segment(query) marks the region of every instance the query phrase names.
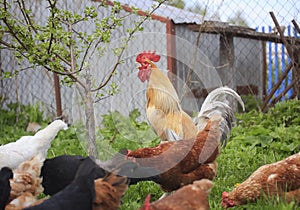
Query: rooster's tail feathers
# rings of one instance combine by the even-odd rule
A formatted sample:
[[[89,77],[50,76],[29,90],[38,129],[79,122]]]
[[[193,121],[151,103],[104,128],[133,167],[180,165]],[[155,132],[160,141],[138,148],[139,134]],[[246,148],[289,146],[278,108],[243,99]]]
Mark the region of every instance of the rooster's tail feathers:
[[[227,95],[231,96],[237,100],[240,104],[242,106],[243,112],[245,109],[244,104],[240,96],[234,90],[230,88],[225,86],[226,87],[221,87],[217,88],[209,93],[202,105],[201,109],[198,115],[198,116],[202,114],[204,112],[212,108],[215,102],[219,101],[220,102],[226,103],[228,106],[230,103],[226,98]]]
[[[221,139],[221,144],[225,146],[226,144],[232,128],[234,120],[234,112],[230,105],[230,101],[225,97],[229,95],[233,97],[241,104],[243,111],[244,109],[244,104],[241,98],[233,89],[226,87],[221,87],[216,89],[209,93],[204,102],[198,115],[195,119],[195,123],[198,129],[199,130],[203,130],[209,120],[213,118],[213,116],[219,116],[223,119],[220,122],[219,127],[222,134]]]

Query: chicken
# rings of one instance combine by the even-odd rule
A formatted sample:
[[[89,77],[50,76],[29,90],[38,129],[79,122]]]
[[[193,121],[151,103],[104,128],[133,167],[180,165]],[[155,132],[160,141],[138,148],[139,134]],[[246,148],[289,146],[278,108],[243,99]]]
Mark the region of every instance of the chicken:
[[[38,200],[36,196],[29,192],[26,192],[24,193],[10,202],[9,204],[5,206],[5,210],[20,210],[26,207],[37,205],[43,202],[46,198],[40,199]]]
[[[223,137],[222,135],[222,140],[226,140],[228,139],[230,132],[232,128],[232,124],[234,121],[234,114],[231,105],[232,102],[226,96],[230,96],[238,101],[241,106],[243,111],[245,110],[244,104],[240,96],[232,89],[228,87],[224,86],[225,87],[220,87],[215,89],[209,93],[207,97],[205,99],[201,107],[201,109],[197,116],[194,120],[197,128],[198,130],[202,130],[204,128],[211,117],[211,116],[218,115],[223,116],[221,117],[227,121],[223,121],[221,127],[223,131],[222,130]]]
[[[101,178],[96,178],[99,174],[97,176],[97,169],[99,167],[91,158],[87,157],[80,161],[80,164],[76,173],[74,180],[66,187],[38,205],[36,205],[26,208],[26,210],[45,210],[49,209],[63,210],[67,209],[78,210],[86,209],[101,210],[109,209],[110,210],[118,209],[121,203],[121,199],[125,192],[128,188],[128,181],[127,177],[116,175],[124,168],[134,170],[131,163],[129,163],[126,161],[118,166],[111,173],[107,173]]]
[[[41,170],[42,184],[42,185],[44,189],[43,193],[46,195],[53,195],[58,192],[62,190],[71,183],[74,179],[77,171],[80,165],[85,161],[86,157],[81,156],[77,155],[64,155],[56,157],[50,159],[46,159],[43,166]],[[100,177],[104,177],[106,173],[103,169],[99,168],[96,173],[98,173]]]
[[[95,166],[94,161],[88,157],[83,160],[78,169],[75,176],[74,180],[65,188],[44,201],[41,204],[25,208],[27,210],[54,210],[52,209],[61,210],[65,210],[69,209],[76,210],[88,209],[92,209],[93,202],[95,199],[96,194],[94,185],[95,171]]]
[[[164,210],[184,210],[182,209],[189,210],[208,210],[210,209],[208,200],[208,196],[213,185],[212,181],[204,179],[197,181],[192,182],[194,183],[183,187],[172,194],[162,199],[156,201],[150,204],[150,195],[148,195],[143,206],[140,210],[157,210],[155,209]]]
[[[10,194],[9,203],[5,208],[5,210],[16,210],[25,208],[25,207],[33,205],[38,202],[36,197],[43,192],[43,188],[41,184],[42,180],[40,177],[40,173],[44,160],[43,154],[39,154],[30,160],[24,162],[19,165],[18,168],[13,171],[13,177],[9,180],[11,188]]]
[[[0,167],[4,167],[7,166],[13,170],[17,168],[22,162],[29,160],[33,157],[40,153],[45,157],[47,156],[47,152],[51,145],[51,141],[54,139],[58,132],[62,129],[67,129],[67,124],[60,120],[55,120],[45,128],[39,131],[33,136],[24,136],[15,142],[13,142],[0,146]]]
[[[4,210],[5,206],[9,200],[9,199],[11,188],[10,184],[9,179],[13,178],[13,173],[11,169],[7,167],[3,167],[0,171],[0,210]]]
[[[85,161],[86,157],[75,155],[63,155],[50,159],[46,159],[43,166],[41,171],[41,175],[43,179],[42,184],[44,188],[44,194],[49,195],[53,195],[63,189],[71,183],[74,179],[77,171],[82,162]],[[128,161],[120,166],[119,174],[128,177],[129,184],[135,184],[140,181],[155,180],[156,178],[155,174],[159,173],[156,169],[147,167],[141,167],[136,163]],[[120,162],[124,162],[124,155],[119,154],[119,157],[112,158],[112,161],[102,162],[96,159],[94,164],[95,168],[95,178],[103,178],[107,172],[115,169],[116,165],[120,165]]]
[[[34,157],[30,160],[24,162],[18,166],[18,168],[13,171],[13,177],[10,181],[11,190],[10,195],[10,200],[12,200],[20,196],[26,192],[30,192],[33,196],[37,196],[43,192],[43,188],[41,184],[42,180],[40,176],[41,170],[44,160],[44,158],[42,154],[38,154],[38,155]]]
[[[153,167],[162,172],[158,175],[158,179],[154,182],[159,183],[163,191],[170,192],[186,185],[193,183],[193,181],[203,179],[205,178],[211,180],[215,178],[217,166],[216,159],[219,154],[220,145],[222,144],[221,139],[222,134],[219,126],[221,125],[224,120],[219,116],[216,115],[209,120],[205,128],[199,132],[196,138],[187,140],[180,140],[173,142],[167,142],[151,148],[141,148],[134,151],[128,152],[127,156],[129,159],[133,159],[142,166]]]
[[[108,173],[104,178],[100,178],[95,180],[95,186],[96,196],[95,200],[93,204],[93,210],[118,210],[121,204],[121,199],[127,190],[128,188],[128,181],[126,177],[122,176],[117,176],[113,173]]]
[[[222,206],[227,208],[242,205],[248,202],[253,202],[264,195],[271,196],[280,196],[288,201],[296,200],[296,201],[300,202],[300,152],[287,158],[277,162],[270,164],[264,165],[260,167],[247,179],[242,183],[237,186],[233,191],[229,192],[223,192],[222,197]]]
[[[152,127],[155,133],[159,136],[162,141],[172,141],[182,139],[188,139],[196,137],[198,131],[191,117],[186,113],[182,109],[180,105],[178,96],[176,91],[169,79],[157,68],[153,62],[157,62],[160,60],[160,56],[155,54],[155,50],[153,53],[149,52],[144,52],[139,54],[136,58],[136,61],[142,65],[137,68],[139,69],[138,76],[141,81],[144,82],[148,79],[148,87],[146,93],[146,98],[147,102],[146,107],[146,112],[148,120]]]

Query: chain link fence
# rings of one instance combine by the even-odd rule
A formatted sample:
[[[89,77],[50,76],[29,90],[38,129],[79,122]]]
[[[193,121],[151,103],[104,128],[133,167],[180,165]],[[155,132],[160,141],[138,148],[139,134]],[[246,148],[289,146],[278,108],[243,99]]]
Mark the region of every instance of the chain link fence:
[[[224,85],[231,87],[244,95],[251,94],[262,100],[270,91],[279,78],[290,59],[284,47],[279,42],[279,36],[275,30],[269,12],[273,11],[286,36],[294,37],[294,44],[299,44],[299,34],[291,24],[292,19],[299,23],[300,17],[300,6],[295,0],[289,1],[237,1],[232,0],[194,1],[173,0],[166,2],[153,12],[152,18],[142,24],[144,30],[135,34],[128,44],[122,58],[123,62],[117,67],[116,72],[106,87],[98,91],[95,95],[95,113],[100,126],[103,114],[116,110],[127,116],[132,109],[138,108],[142,114],[141,120],[145,120],[145,93],[147,86],[138,79],[135,61],[136,55],[145,50],[157,51],[162,57],[157,66],[169,75],[181,98],[183,107],[187,112],[191,114],[199,109],[208,92],[217,87]],[[14,56],[14,52],[2,47],[0,57],[1,71],[0,90],[1,98],[1,107],[5,108],[7,104],[14,102],[25,104],[33,104],[40,103],[46,114],[55,117],[57,113],[57,102],[61,104],[63,115],[71,122],[83,117],[81,92],[76,85],[70,86],[60,82],[61,100],[57,101],[55,87],[52,73],[41,67],[32,66],[25,61],[20,62]],[[121,40],[128,35],[128,29],[133,27],[134,23],[140,21],[146,11],[150,11],[157,2],[148,0],[121,0],[122,9],[114,15],[124,17],[122,24],[112,32],[113,39],[106,47],[106,53],[101,56],[94,56],[89,59],[89,71],[93,76],[93,83],[98,84],[104,81],[117,61],[112,50],[121,45]],[[110,7],[99,7],[100,1],[86,1],[58,1],[62,8],[79,13],[83,13],[85,7],[92,5],[96,6],[99,19],[108,17],[110,13]],[[49,14],[46,1],[35,0],[31,2],[30,6],[35,15],[35,20],[44,25]],[[283,89],[293,81],[293,75],[291,71],[279,88]],[[85,31],[94,30],[92,24],[78,25],[77,31]],[[15,77],[5,77],[6,72],[19,71]],[[294,91],[292,87],[283,97],[290,98]],[[110,90],[114,86],[118,87],[116,93],[111,96]],[[19,10],[12,10],[16,17],[22,17]],[[137,14],[132,12],[132,5],[140,10]],[[5,41],[11,38],[4,33],[1,39]],[[115,4],[111,1],[109,5]],[[98,97],[108,95],[109,97]]]

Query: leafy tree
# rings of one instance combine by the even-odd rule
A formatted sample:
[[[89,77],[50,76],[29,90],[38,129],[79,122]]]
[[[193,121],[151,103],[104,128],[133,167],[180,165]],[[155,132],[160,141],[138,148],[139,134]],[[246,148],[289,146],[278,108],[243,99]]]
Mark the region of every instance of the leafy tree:
[[[199,2],[195,2],[193,5],[186,8],[187,10],[197,14],[199,14],[207,19],[218,21],[222,20],[221,19],[219,13],[217,11],[213,13],[213,10],[212,12],[210,8],[209,10],[209,4],[204,4]]]
[[[165,3],[172,6],[182,9],[184,9],[185,5],[185,4],[184,0],[167,0]]]
[[[1,49],[8,49],[14,52],[20,63],[29,63],[29,67],[36,66],[40,66],[51,72],[61,75],[63,81],[71,85],[75,84],[80,89],[83,103],[85,104],[86,127],[88,134],[88,155],[97,156],[95,126],[94,106],[95,96],[98,91],[108,86],[109,82],[114,75],[117,68],[122,62],[122,57],[129,41],[131,40],[135,32],[142,30],[141,24],[149,18],[152,13],[167,0],[161,0],[148,15],[141,17],[140,22],[134,22],[134,27],[127,30],[127,36],[122,45],[112,50],[118,59],[107,75],[104,75],[102,82],[95,85],[89,67],[89,58],[96,52],[101,50],[102,45],[111,41],[113,31],[123,24],[122,23],[126,17],[119,12],[122,8],[121,3],[115,2],[111,7],[109,16],[102,18],[98,18],[97,7],[108,7],[105,1],[100,1],[90,6],[85,7],[83,14],[63,9],[57,0],[47,0],[48,7],[44,11],[46,18],[46,23],[41,23],[30,8],[32,1],[18,0],[0,0],[0,18],[1,22],[0,27],[1,32],[0,39],[0,45]],[[92,24],[94,29],[90,31],[85,31],[76,26],[83,24]],[[112,83],[106,96],[116,94],[116,85]],[[138,8],[132,8],[132,12],[137,13]],[[106,97],[101,94],[100,99]],[[8,71],[3,74],[8,76]],[[23,65],[21,69],[26,69]],[[21,15],[14,15],[19,13]],[[22,62],[24,60],[28,62]]]
[[[233,17],[227,19],[229,20],[226,20],[230,23],[240,26],[249,27],[249,26],[246,20],[243,16],[243,15],[242,11],[237,11]]]
[[[195,2],[195,3],[194,5],[187,8],[187,10],[192,12],[195,13],[199,14],[203,16],[205,16],[207,12],[207,8],[206,8],[199,3],[200,2]]]

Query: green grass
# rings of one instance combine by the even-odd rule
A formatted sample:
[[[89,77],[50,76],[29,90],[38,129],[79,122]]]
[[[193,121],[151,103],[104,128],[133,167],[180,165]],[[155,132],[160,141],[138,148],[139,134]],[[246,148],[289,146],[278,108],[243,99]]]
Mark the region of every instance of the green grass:
[[[235,184],[242,182],[260,166],[265,164],[274,162],[300,151],[300,119],[299,115],[300,111],[300,101],[293,100],[286,102],[277,104],[274,108],[270,109],[267,113],[263,113],[253,110],[246,113],[237,114],[237,125],[233,128],[230,139],[226,147],[222,149],[220,156],[218,158],[218,171],[217,176],[214,181],[214,186],[209,197],[211,209],[221,209],[221,192],[233,190]],[[125,117],[116,112],[105,115],[102,125],[97,134],[101,137],[102,141],[99,141],[98,148],[104,151],[102,155],[106,155],[104,147],[109,146],[115,150],[126,148],[134,149],[143,146],[149,146],[157,144],[158,140],[151,132],[151,130],[145,122],[138,122],[139,112],[133,109],[129,117]],[[48,119],[41,119],[41,115],[35,107],[33,112],[29,106],[20,107],[17,114],[15,108],[19,106],[13,105],[9,111],[0,110],[0,132],[1,138],[0,143],[3,144],[13,141],[24,135],[29,135],[25,131],[26,126],[29,121],[34,119],[46,127]],[[78,131],[73,125],[66,131],[61,131],[53,142],[48,154],[48,158],[64,154],[73,154],[86,155],[86,150],[82,143],[78,139]],[[151,194],[151,200],[156,200],[163,194],[159,186],[151,182],[144,182],[130,187],[123,199],[122,210],[137,210],[142,204],[147,194]],[[271,199],[261,199],[254,203],[231,209],[270,209],[289,210],[300,209],[300,207],[292,203],[288,204],[275,198]]]

